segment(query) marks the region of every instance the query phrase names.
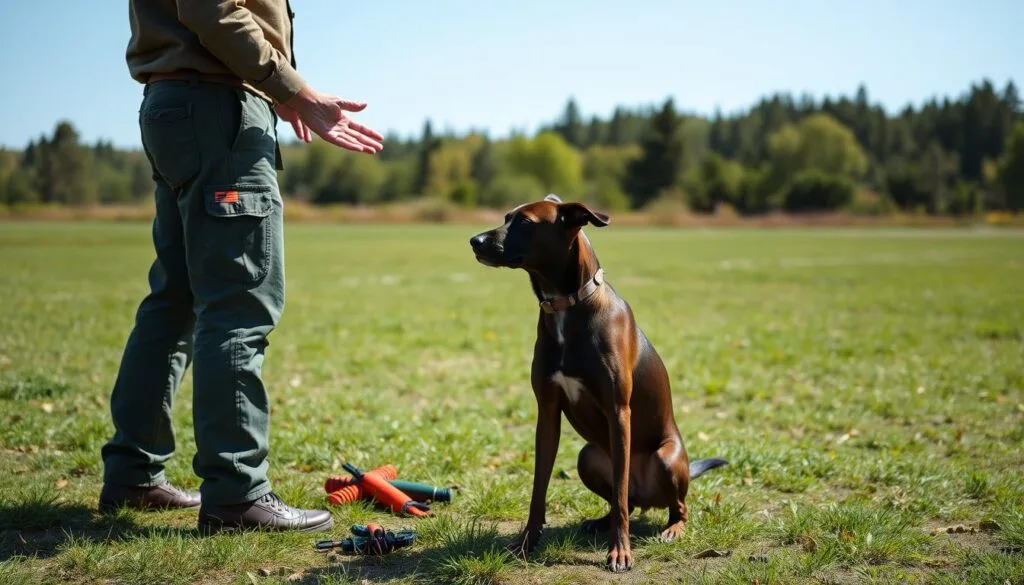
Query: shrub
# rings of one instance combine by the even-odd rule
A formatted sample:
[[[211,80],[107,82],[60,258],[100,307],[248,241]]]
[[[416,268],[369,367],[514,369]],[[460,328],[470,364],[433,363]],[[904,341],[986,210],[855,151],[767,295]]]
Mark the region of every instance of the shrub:
[[[875,216],[880,216],[892,214],[898,209],[890,198],[883,194],[868,190],[858,190],[854,195],[853,199],[847,208],[852,213],[856,215]]]
[[[854,196],[855,187],[852,181],[844,177],[829,174],[815,170],[809,170],[798,173],[784,188],[782,206],[785,211],[793,213],[824,211],[832,211],[845,207],[850,204]]]
[[[519,174],[501,174],[494,178],[481,195],[479,199],[481,205],[485,207],[505,209],[529,201],[542,198],[546,193],[539,181],[532,176]]]
[[[463,207],[472,208],[477,205],[478,197],[478,190],[476,182],[470,179],[460,181],[453,186],[448,194],[449,200]]]

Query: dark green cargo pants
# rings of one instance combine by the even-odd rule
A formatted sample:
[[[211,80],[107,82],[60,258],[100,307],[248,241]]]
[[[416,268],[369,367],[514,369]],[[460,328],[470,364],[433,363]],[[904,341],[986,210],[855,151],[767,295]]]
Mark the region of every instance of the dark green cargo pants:
[[[267,102],[241,89],[227,85],[192,81],[164,81],[146,87],[139,117],[144,148],[154,170],[156,215],[151,235],[157,256],[149,271],[150,291],[140,304],[112,392],[111,409],[116,433],[102,449],[105,482],[149,486],[164,482],[164,464],[176,449],[171,420],[172,403],[187,366],[193,365],[193,419],[197,450],[192,467],[203,481],[200,490],[204,502],[225,505],[256,499],[271,491],[267,475],[269,402],[260,374],[268,337],[281,316],[285,301],[283,239],[283,205],[275,173],[279,165],[275,114]]]

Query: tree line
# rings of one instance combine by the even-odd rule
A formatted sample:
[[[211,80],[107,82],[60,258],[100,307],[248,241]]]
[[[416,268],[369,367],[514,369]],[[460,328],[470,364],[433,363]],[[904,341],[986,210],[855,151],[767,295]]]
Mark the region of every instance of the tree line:
[[[611,116],[584,118],[575,99],[570,99],[560,117],[529,135],[520,131],[496,140],[485,132],[437,133],[428,119],[419,137],[388,136],[385,150],[376,157],[348,153],[316,140],[312,145],[282,144],[285,167],[280,178],[284,196],[317,204],[373,204],[433,198],[468,207],[505,207],[551,192],[613,210],[640,210],[663,204],[684,205],[698,214],[727,208],[745,216],[780,211],[793,213],[843,211],[873,215],[899,211],[940,215],[962,215],[988,210],[1019,211],[1024,205],[1024,124],[1019,93],[1011,80],[1001,90],[985,79],[955,97],[936,98],[893,114],[871,101],[862,84],[853,96],[814,98],[781,93],[767,96],[745,111],[700,116],[678,110],[671,98],[656,106],[615,109]],[[40,136],[21,151],[0,150],[0,201],[9,204],[42,203],[73,205],[138,201],[151,196],[153,181],[148,161],[142,151],[114,149],[109,143],[84,144],[70,121],[60,121],[50,136]]]

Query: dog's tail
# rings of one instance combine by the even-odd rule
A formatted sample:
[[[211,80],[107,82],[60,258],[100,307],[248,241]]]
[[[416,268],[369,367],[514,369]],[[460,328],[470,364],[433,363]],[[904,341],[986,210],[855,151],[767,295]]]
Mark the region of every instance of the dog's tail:
[[[692,480],[712,469],[729,464],[725,459],[717,458],[706,458],[692,461],[689,464],[689,478]]]

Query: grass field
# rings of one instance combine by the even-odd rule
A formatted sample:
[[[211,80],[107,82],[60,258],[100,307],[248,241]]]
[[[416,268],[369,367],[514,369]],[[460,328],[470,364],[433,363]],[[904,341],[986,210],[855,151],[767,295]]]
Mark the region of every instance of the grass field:
[[[936,230],[682,230],[612,227],[588,232],[613,286],[627,299],[671,372],[676,416],[692,457],[721,456],[732,462],[691,484],[689,532],[677,543],[656,542],[665,511],[633,514],[634,571],[619,576],[602,571],[607,539],[577,534],[580,520],[603,513],[606,505],[582,486],[573,467],[581,441],[565,423],[549,497],[549,525],[539,551],[524,564],[499,552],[526,517],[532,471],[534,407],[528,376],[537,309],[524,274],[476,265],[467,244],[475,226],[287,226],[287,306],[263,369],[272,397],[271,477],[277,491],[292,505],[324,505],[323,480],[347,461],[366,468],[392,462],[404,478],[462,488],[451,505],[436,505],[433,519],[399,519],[362,504],[335,508],[334,538],[346,537],[352,524],[374,518],[390,529],[417,528],[416,546],[377,560],[317,554],[311,548],[317,536],[253,534],[199,538],[193,512],[95,514],[102,469],[98,451],[110,432],[107,397],[151,257],[147,226],[140,223],[0,223],[0,583],[256,583],[512,583],[1024,583],[1024,235],[1020,232]],[[191,389],[188,377],[174,408],[179,445],[168,475],[181,486],[198,487],[192,472]],[[706,548],[730,552],[726,557],[695,559]]]

